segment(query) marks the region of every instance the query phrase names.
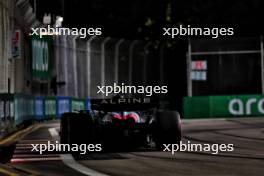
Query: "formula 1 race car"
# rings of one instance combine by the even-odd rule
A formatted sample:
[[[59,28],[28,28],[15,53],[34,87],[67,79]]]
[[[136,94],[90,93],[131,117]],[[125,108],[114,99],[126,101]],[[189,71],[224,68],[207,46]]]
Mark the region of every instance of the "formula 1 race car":
[[[111,99],[91,100],[91,110],[74,113],[64,113],[61,118],[60,141],[63,144],[102,144],[103,150],[118,150],[126,148],[151,147],[151,148],[162,149],[163,144],[172,144],[179,143],[181,139],[181,126],[179,113],[176,111],[160,110],[158,101],[153,101],[149,98],[116,98]]]

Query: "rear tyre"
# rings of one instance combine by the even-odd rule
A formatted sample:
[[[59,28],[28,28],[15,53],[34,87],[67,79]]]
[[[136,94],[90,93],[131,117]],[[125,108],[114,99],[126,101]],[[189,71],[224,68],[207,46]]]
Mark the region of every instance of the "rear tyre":
[[[4,163],[4,164],[8,162],[10,162],[11,158],[12,159],[16,146],[17,145],[13,144],[9,146],[1,146],[0,149],[0,157],[1,155],[0,159],[0,163]]]
[[[93,128],[93,123],[92,119],[89,115],[80,113],[64,113],[61,118],[60,135],[60,143],[65,144],[87,144],[93,140],[94,133]]]
[[[158,111],[156,115],[156,120],[154,130],[154,134],[153,134],[156,147],[156,148],[160,150],[163,149],[163,144],[179,144],[181,140],[181,125],[180,116],[178,112],[176,111]]]

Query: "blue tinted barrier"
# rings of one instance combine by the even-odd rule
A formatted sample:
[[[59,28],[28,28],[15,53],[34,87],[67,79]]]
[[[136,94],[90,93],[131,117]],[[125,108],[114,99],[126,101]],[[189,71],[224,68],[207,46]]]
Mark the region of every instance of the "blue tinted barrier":
[[[60,96],[62,97],[57,97],[56,100],[56,104],[57,108],[55,109],[57,109],[56,116],[58,118],[60,118],[62,114],[66,112],[70,112],[71,110],[71,97],[64,97]]]

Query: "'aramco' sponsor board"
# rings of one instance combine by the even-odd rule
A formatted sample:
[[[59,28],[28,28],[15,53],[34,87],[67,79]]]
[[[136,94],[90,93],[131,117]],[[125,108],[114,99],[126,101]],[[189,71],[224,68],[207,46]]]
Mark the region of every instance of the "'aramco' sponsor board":
[[[186,97],[184,99],[184,110],[183,108],[185,118],[198,118],[221,117],[233,117],[260,116],[264,116],[264,95],[233,95],[231,96],[208,96]]]

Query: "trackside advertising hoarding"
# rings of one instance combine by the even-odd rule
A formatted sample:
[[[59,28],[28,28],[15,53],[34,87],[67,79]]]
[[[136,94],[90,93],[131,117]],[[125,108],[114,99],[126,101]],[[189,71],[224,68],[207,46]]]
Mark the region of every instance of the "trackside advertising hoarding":
[[[260,116],[264,116],[264,95],[234,95],[230,96],[208,96],[186,97],[184,98],[183,103],[184,118],[200,118],[221,117],[246,117],[253,116],[257,117]]]
[[[37,35],[32,35],[31,37],[32,57],[32,71],[33,77],[37,78],[41,78],[48,79],[51,77],[52,66],[53,48],[53,40],[51,36],[42,36],[42,38],[41,38]]]
[[[10,100],[4,99],[0,94],[0,117],[4,118],[5,117],[14,117],[15,126],[20,124],[25,121],[30,120],[40,120],[59,119],[63,113],[69,112],[73,112],[81,110],[90,110],[91,106],[90,98],[79,98],[64,96],[35,96],[20,94],[13,94],[9,96],[15,97]],[[4,110],[4,107],[9,108],[9,109]]]

